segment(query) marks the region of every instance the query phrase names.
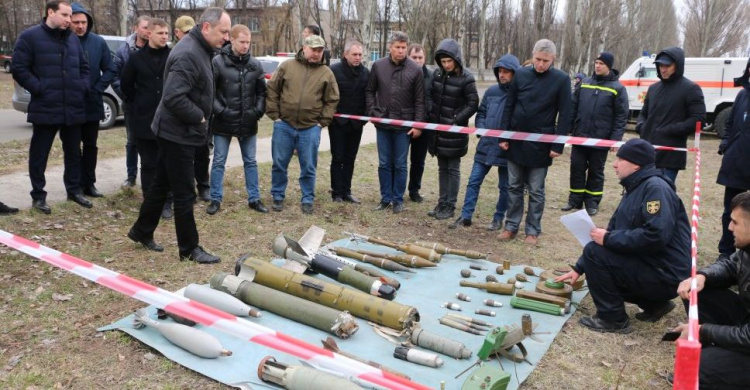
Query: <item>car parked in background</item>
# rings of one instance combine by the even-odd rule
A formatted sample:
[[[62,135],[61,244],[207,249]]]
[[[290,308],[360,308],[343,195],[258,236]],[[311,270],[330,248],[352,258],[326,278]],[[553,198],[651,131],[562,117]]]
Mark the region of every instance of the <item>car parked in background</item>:
[[[270,79],[276,69],[283,62],[294,58],[297,53],[283,53],[279,52],[274,56],[261,56],[256,58],[261,64],[264,70],[266,80]]]
[[[2,62],[3,68],[6,73],[10,73],[11,71],[12,56],[3,54],[4,55],[0,55],[0,61]]]
[[[121,100],[110,86],[103,92],[104,119],[100,120],[100,129],[107,129],[113,126],[118,118],[124,115]],[[18,84],[14,82],[15,87],[12,99],[13,108],[24,113],[28,113],[28,105],[31,98],[29,92]],[[102,35],[112,54],[113,58],[118,48],[125,44],[126,37]]]

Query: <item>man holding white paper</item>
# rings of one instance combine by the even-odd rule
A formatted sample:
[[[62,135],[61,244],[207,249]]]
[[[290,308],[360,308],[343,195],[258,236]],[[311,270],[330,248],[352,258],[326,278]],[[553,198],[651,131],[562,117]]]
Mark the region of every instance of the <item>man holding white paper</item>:
[[[635,319],[655,323],[676,306],[671,300],[676,297],[678,284],[690,275],[691,260],[690,253],[690,227],[684,205],[676,193],[673,181],[665,179],[655,165],[655,151],[651,144],[641,139],[631,139],[619,149],[613,166],[625,193],[607,228],[593,228],[590,233],[592,241],[587,244],[572,271],[555,279],[559,281],[571,279],[574,283],[581,274],[586,273],[589,289],[597,309],[597,315],[582,317],[579,322],[590,329],[601,332],[629,333],[631,329],[624,302],[636,303],[644,311],[635,315]]]

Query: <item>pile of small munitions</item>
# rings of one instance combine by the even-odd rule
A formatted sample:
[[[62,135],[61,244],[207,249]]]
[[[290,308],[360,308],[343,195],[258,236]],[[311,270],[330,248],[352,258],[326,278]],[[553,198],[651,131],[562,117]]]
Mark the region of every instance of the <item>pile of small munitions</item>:
[[[368,251],[355,247],[321,246],[326,231],[314,225],[297,241],[282,235],[274,239],[273,252],[285,260],[281,267],[264,260],[243,256],[236,261],[234,275],[222,272],[211,275],[208,287],[190,283],[184,291],[184,296],[236,316],[259,318],[264,310],[325,332],[342,339],[350,338],[360,329],[355,317],[367,320],[378,334],[396,344],[393,356],[405,361],[436,368],[444,364],[440,354],[457,359],[469,359],[473,353],[462,343],[436,334],[423,328],[417,308],[394,302],[400,282],[382,271],[412,273],[421,268],[437,267],[443,255],[455,255],[475,260],[487,259],[487,255],[474,251],[453,249],[439,243],[421,242],[402,244],[345,232],[352,240],[388,247],[403,253],[397,254],[379,251]],[[554,278],[565,273],[566,269],[546,271],[538,275],[530,266],[513,276],[505,275],[510,269],[510,261],[506,260],[491,272],[484,265],[472,264],[460,271],[459,287],[478,288],[489,294],[509,295],[511,307],[553,315],[563,315],[569,312],[572,292],[583,287],[582,278],[573,286],[560,282],[554,282]],[[443,325],[485,338],[478,362],[500,355],[515,361],[528,361],[522,342],[534,329],[529,315],[523,316],[521,325],[498,327],[486,321],[453,312],[462,310],[461,304],[445,301],[442,306],[449,310],[438,322]],[[191,327],[195,322],[161,310],[157,313],[160,320],[171,318],[174,322],[152,320],[144,308],[135,315],[135,327],[151,326],[174,344],[197,356],[211,359],[231,355],[216,338],[205,332]],[[356,383],[309,367],[286,365],[269,356],[262,360],[258,368],[259,379],[290,389],[360,388]],[[485,305],[474,309],[474,314],[495,317],[503,304],[489,296],[473,301],[469,294],[476,290],[465,289],[454,295],[465,305]],[[504,388],[511,376],[497,368],[481,367],[464,382],[471,388],[479,373],[483,375],[485,388]],[[407,379],[406,374],[342,351],[330,336],[323,344],[324,348]],[[306,275],[312,271],[339,283],[335,283]],[[538,279],[534,292],[525,287],[533,284],[532,277]],[[521,350],[521,355],[510,352],[516,345]],[[485,283],[469,280],[483,277]]]

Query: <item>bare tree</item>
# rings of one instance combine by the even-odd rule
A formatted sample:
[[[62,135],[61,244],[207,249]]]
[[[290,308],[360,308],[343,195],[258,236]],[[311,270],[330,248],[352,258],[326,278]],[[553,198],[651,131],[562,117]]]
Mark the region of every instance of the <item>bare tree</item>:
[[[747,24],[750,19],[750,0],[685,0],[686,9],[685,16],[680,24],[684,34],[684,48],[687,55],[699,57],[715,57],[732,53],[741,53],[748,38]]]

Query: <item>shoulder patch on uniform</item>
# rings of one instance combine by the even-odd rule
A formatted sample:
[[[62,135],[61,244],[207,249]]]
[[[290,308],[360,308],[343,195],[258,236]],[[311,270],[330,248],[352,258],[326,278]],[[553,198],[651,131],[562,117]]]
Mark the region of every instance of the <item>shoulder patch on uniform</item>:
[[[646,209],[649,214],[655,214],[659,212],[660,208],[660,200],[654,200],[652,201],[647,201],[646,204]]]

